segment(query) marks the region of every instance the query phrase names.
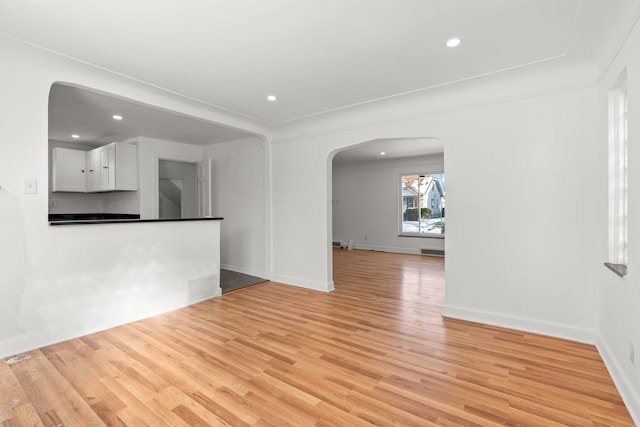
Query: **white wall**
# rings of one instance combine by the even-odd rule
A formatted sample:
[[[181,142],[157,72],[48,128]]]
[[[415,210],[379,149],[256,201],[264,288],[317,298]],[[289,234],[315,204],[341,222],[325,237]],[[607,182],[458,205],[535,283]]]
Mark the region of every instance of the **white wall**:
[[[599,118],[600,130],[597,151],[598,163],[597,174],[600,178],[593,192],[597,195],[597,222],[599,226],[593,240],[597,248],[600,265],[597,273],[600,285],[599,292],[599,321],[598,348],[604,359],[636,422],[640,424],[640,274],[638,270],[640,266],[640,192],[637,187],[640,182],[640,107],[640,58],[637,53],[640,49],[640,28],[637,24],[602,80],[600,87]],[[608,260],[607,208],[608,204],[607,170],[608,148],[607,102],[608,92],[626,67],[627,76],[629,135],[628,181],[629,187],[628,212],[629,216],[628,275],[623,278],[617,276],[601,264]],[[630,349],[632,342],[635,347],[635,365],[630,362]]]
[[[12,257],[22,267],[8,277],[18,280],[3,284],[3,304],[12,308],[8,312],[2,311],[3,323],[3,338],[0,342],[0,353],[2,357],[22,351],[183,307],[190,303],[188,291],[189,282],[204,280],[209,281],[219,296],[219,221],[199,222],[118,224],[105,224],[49,227],[52,238],[39,249],[46,261],[35,262],[40,256],[30,254],[28,238],[26,244],[27,250]],[[15,236],[7,244],[16,245]],[[181,244],[182,239],[188,240],[192,244]],[[69,272],[69,265],[73,265],[73,271]]]
[[[51,85],[57,81],[71,82],[170,110],[258,133],[266,131],[260,125],[120,76],[29,47],[0,36],[0,52],[3,64],[0,68],[0,115],[5,118],[0,129],[0,270],[0,358],[26,350],[180,307],[188,303],[187,288],[190,282],[206,280],[216,281],[220,255],[218,243],[220,221],[211,221],[75,226],[49,226],[47,222],[48,200],[48,98]],[[35,178],[38,182],[38,195],[23,195],[24,178]]]
[[[540,90],[537,94],[517,95],[523,88],[506,78],[504,86],[494,85],[490,89],[498,99],[469,104],[465,94],[452,91],[445,112],[440,104],[435,111],[411,115],[398,104],[379,112],[380,122],[363,113],[349,126],[322,124],[329,130],[317,132],[311,124],[306,130],[298,123],[293,131],[285,129],[273,144],[273,279],[324,290],[332,289],[330,250],[331,240],[331,153],[337,150],[377,138],[435,137],[443,141],[447,178],[446,301],[445,311],[447,315],[514,327],[590,342],[594,341],[597,324],[597,276],[601,265],[593,242],[593,218],[584,214],[585,207],[593,206],[592,191],[599,178],[594,173],[597,166],[597,89],[594,84],[565,90]],[[489,219],[477,215],[477,207],[485,205],[486,182],[491,184],[502,206]],[[307,215],[297,214],[299,205],[305,206]],[[551,209],[543,212],[536,208],[542,203]],[[463,107],[455,109],[456,98]]]
[[[256,137],[209,145],[205,150],[205,156],[212,158],[212,203],[213,217],[224,217],[221,235],[221,263],[224,268],[266,278],[269,277],[266,258],[266,231],[267,215],[265,203],[269,185],[265,177],[265,149],[260,138]]]
[[[272,168],[272,276],[270,280],[328,292],[334,288],[330,273],[331,269],[331,261],[329,253],[332,237],[332,229],[327,210],[331,208],[331,166],[329,155],[332,150],[327,140],[300,140],[273,144],[271,148]],[[342,148],[340,144],[345,142],[341,141],[333,143],[336,148]],[[302,206],[304,213],[300,214]]]
[[[333,166],[332,208],[333,241],[345,241],[354,240],[354,248],[410,253],[420,253],[420,249],[444,250],[444,238],[424,238],[399,236],[400,176],[404,174],[423,173],[444,173],[444,158],[441,154],[419,159],[405,159],[401,160],[387,159],[383,161],[369,162],[356,165]]]
[[[108,192],[102,193],[104,208],[103,213],[129,214],[139,214],[140,212],[139,191],[114,191],[112,192]]]

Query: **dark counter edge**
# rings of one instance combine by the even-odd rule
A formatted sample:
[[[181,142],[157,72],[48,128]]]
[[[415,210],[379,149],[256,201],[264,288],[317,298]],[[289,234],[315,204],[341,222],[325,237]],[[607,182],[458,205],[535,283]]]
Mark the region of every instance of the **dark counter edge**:
[[[78,220],[56,221],[49,221],[49,226],[83,225],[102,224],[129,223],[141,223],[164,222],[176,222],[199,221],[219,220],[223,220],[223,217],[200,217],[196,218],[165,219],[114,219],[92,220]]]

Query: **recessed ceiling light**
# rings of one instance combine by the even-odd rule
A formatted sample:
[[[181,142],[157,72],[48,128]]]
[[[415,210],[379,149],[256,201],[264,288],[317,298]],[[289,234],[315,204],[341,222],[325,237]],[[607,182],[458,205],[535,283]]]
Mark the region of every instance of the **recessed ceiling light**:
[[[462,41],[461,39],[456,37],[457,38],[452,38],[448,40],[447,39],[446,46],[449,47],[456,47],[460,45]]]
[[[77,134],[72,134],[71,137],[75,139],[77,139],[81,137]]]
[[[123,119],[123,116],[119,115],[115,114],[117,115],[113,115],[112,117],[114,120],[118,120],[118,121]]]
[[[378,154],[380,154],[380,156],[385,156],[386,154],[386,152],[382,151]]]
[[[277,97],[274,95],[268,95],[267,98],[267,100],[273,102],[277,100]]]

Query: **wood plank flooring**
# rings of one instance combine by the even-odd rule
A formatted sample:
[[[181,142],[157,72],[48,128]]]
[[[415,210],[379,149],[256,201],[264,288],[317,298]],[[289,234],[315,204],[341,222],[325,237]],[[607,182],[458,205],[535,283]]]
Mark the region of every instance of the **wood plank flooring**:
[[[372,252],[334,250],[334,292],[326,294],[270,282],[242,289],[174,312],[29,352],[30,359],[9,365],[0,361],[0,421],[3,426],[367,426],[375,425],[440,426],[633,426],[632,422],[594,346],[483,325],[442,318],[444,262],[442,258]]]

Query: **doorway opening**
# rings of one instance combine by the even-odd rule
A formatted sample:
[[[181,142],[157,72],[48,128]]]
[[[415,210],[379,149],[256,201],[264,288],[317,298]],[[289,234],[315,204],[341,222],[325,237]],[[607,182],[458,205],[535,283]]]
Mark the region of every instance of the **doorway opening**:
[[[159,219],[169,219],[192,218],[197,216],[197,164],[188,162],[160,159],[158,162],[158,215]]]
[[[405,254],[445,256],[445,178],[444,145],[437,137],[416,138],[390,138],[370,140],[338,151],[329,161],[329,191],[331,203],[329,214],[329,230],[331,247],[329,272],[334,280],[333,260],[334,248],[342,248],[346,251],[353,250],[364,250]]]

